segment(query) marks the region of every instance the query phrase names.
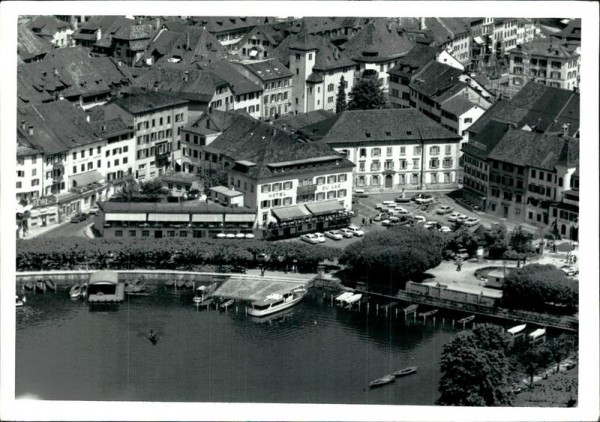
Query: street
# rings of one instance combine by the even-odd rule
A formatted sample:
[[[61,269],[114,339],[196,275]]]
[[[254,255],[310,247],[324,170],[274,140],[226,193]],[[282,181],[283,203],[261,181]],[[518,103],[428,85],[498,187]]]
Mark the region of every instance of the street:
[[[85,228],[93,223],[96,216],[92,216],[86,220],[76,223],[72,223],[68,222],[54,228],[41,234],[36,237],[47,238],[70,237],[85,237]]]

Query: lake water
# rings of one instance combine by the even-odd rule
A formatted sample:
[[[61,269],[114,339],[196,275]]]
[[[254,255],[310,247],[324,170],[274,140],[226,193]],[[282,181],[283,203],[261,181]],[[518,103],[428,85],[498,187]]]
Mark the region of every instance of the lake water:
[[[260,320],[247,316],[242,304],[223,313],[213,309],[197,311],[190,299],[163,293],[148,297],[129,298],[114,312],[91,311],[85,303],[71,301],[66,292],[29,295],[26,306],[17,310],[16,349],[16,397],[31,396],[46,400],[95,400],[214,402],[240,402],[433,405],[438,396],[439,360],[442,346],[458,332],[447,319],[443,325],[439,313],[435,326],[431,317],[425,323],[390,312],[387,318],[382,310],[376,315],[373,303],[368,315],[363,305],[361,312],[337,308],[323,298],[322,291],[313,289],[300,304],[278,316]],[[366,388],[369,381],[407,366],[418,366],[418,374],[399,379],[393,384],[376,389]],[[159,334],[160,340],[155,346],[146,338],[150,328]]]

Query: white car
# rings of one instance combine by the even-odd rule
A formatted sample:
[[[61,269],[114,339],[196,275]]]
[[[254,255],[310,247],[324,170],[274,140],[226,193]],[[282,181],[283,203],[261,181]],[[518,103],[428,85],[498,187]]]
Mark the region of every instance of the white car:
[[[305,234],[300,236],[300,239],[308,243],[313,244],[318,244],[319,242],[318,238],[313,234]]]
[[[424,227],[428,229],[434,228],[438,229],[442,226],[439,222],[432,220],[433,221],[428,221],[424,223]]]
[[[423,194],[414,199],[417,204],[428,204],[433,202],[434,200],[433,196],[432,196],[428,194]]]
[[[315,233],[314,232],[314,236],[318,239],[319,243],[324,243],[326,240],[325,236],[321,233],[317,233],[319,232]]]
[[[350,225],[347,229],[351,231],[354,235],[355,236],[360,237],[365,235],[364,231],[359,228],[360,227],[354,225]]]
[[[464,221],[464,225],[469,227],[477,225],[480,223],[480,220],[476,218],[468,218]]]
[[[447,226],[441,226],[443,227],[439,228],[439,231],[443,233],[447,233],[452,232],[451,228]]]
[[[445,214],[450,213],[453,211],[453,207],[446,205],[442,205],[438,207],[435,212],[438,214],[442,215]]]
[[[404,208],[402,206],[396,205],[395,209],[395,213],[399,214],[404,215],[408,214],[408,211]]]
[[[95,205],[91,207],[88,213],[89,214],[99,215],[99,206],[97,205]]]
[[[337,230],[331,230],[325,232],[325,236],[330,238],[334,240],[341,240],[343,239],[343,235]]]
[[[346,238],[350,238],[354,237],[354,233],[350,230],[346,228],[343,228],[338,231]]]
[[[426,222],[426,218],[424,216],[420,215],[416,215],[412,218],[418,223],[424,223]]]
[[[250,233],[246,234],[245,233],[245,238],[248,239],[253,239],[255,238],[254,234]]]
[[[453,222],[457,221],[457,219],[461,216],[463,216],[463,214],[457,212],[453,212],[447,217],[449,221]]]
[[[376,204],[375,208],[378,210],[387,210],[388,208],[387,206],[381,203],[377,203],[379,204]]]

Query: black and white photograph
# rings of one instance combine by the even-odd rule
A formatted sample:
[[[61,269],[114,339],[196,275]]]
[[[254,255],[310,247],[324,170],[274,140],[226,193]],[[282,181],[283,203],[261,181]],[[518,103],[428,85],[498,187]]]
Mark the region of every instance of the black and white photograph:
[[[598,4],[585,2],[425,2],[375,1],[288,2],[8,2],[2,5],[2,203],[2,420],[596,420],[600,417],[598,341]]]

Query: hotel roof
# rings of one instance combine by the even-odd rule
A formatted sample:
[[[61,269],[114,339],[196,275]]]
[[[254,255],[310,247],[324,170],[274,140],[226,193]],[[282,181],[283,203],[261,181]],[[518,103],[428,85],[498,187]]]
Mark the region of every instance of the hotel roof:
[[[179,99],[172,96],[165,95],[157,92],[147,92],[149,93],[134,94],[114,100],[111,104],[115,104],[129,113],[135,115],[170,107],[180,106],[188,103],[188,101],[183,99]]]
[[[413,44],[407,37],[399,34],[392,24],[382,19],[376,19],[371,21],[356,35],[343,45],[343,50],[350,58],[356,62],[365,62],[370,63],[375,62],[386,61],[404,56],[412,49]]]

